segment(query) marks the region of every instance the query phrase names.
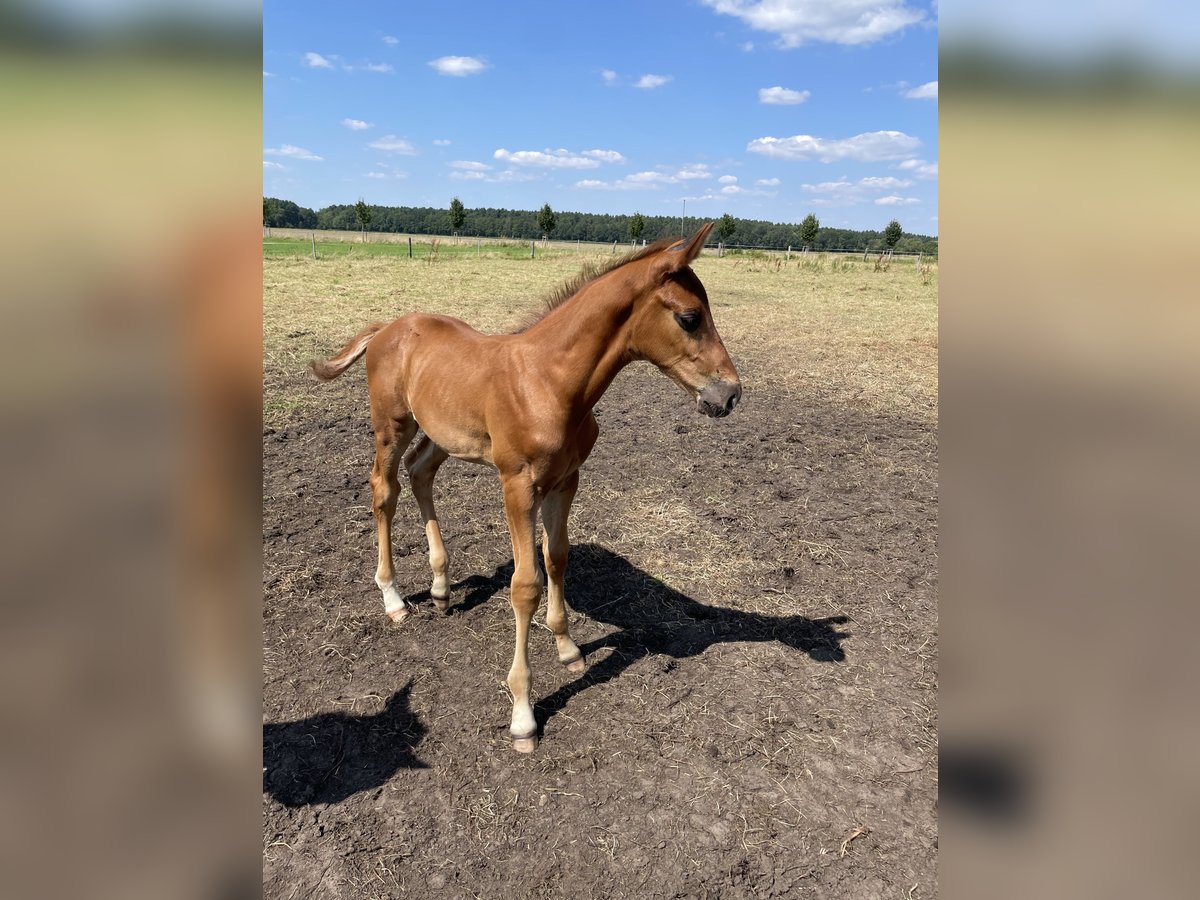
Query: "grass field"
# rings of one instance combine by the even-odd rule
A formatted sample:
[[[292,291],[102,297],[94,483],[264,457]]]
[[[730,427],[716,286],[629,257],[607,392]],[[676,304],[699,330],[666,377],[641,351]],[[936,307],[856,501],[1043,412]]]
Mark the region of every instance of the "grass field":
[[[788,392],[816,384],[857,404],[883,404],[933,413],[936,394],[937,266],[899,263],[886,271],[875,271],[873,263],[815,254],[808,258],[701,257],[695,267],[708,289],[718,326],[735,361],[750,359],[775,388]],[[412,310],[454,314],[482,331],[505,331],[554,286],[576,273],[584,261],[604,262],[612,256],[556,249],[530,260],[527,245],[491,244],[479,258],[473,245],[442,244],[435,259],[428,258],[429,244],[414,245],[415,258],[407,259],[407,244],[318,242],[318,260],[307,258],[312,244],[298,241],[296,254],[269,254],[264,262],[264,333],[267,422],[281,425],[281,411],[321,401],[305,379],[304,364],[311,358],[332,353],[365,322],[391,319]]]
[[[739,409],[725,420],[701,418],[683,393],[649,365],[635,364],[620,375],[595,409],[602,433],[583,475],[570,523],[572,547],[566,582],[572,632],[590,667],[577,677],[558,666],[548,634],[536,627],[529,647],[542,745],[529,758],[510,751],[505,677],[512,654],[512,616],[506,597],[513,564],[496,477],[485,468],[449,461],[437,479],[436,501],[451,560],[451,615],[432,613],[424,535],[404,476],[394,538],[397,577],[420,610],[401,626],[387,620],[373,579],[375,552],[368,477],[373,450],[361,364],[327,385],[310,380],[304,364],[334,352],[365,323],[419,309],[456,315],[485,331],[504,331],[582,263],[581,253],[563,251],[533,258],[439,254],[435,260],[360,253],[327,258],[267,257],[264,269],[264,893],[287,897],[296,885],[317,885],[334,897],[595,896],[934,896],[937,891],[937,268],[834,261],[704,255],[694,264],[745,389]]]

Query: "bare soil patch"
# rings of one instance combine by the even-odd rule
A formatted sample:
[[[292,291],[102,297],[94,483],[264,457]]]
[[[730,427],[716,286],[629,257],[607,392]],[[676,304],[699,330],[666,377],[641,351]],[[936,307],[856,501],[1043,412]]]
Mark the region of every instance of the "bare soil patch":
[[[535,628],[530,651],[542,744],[529,758],[510,751],[505,673],[511,660],[512,617],[507,598],[512,556],[493,472],[450,460],[438,479],[437,498],[454,580],[451,614],[440,616],[429,601],[424,537],[410,492],[402,498],[395,529],[397,576],[411,588],[421,611],[399,627],[386,619],[374,581],[374,530],[367,481],[372,449],[361,369],[330,385],[303,386],[291,368],[268,368],[268,397],[287,402],[264,430],[264,890],[269,897],[930,897],[936,893],[937,432],[927,372],[916,387],[899,383],[895,373],[936,364],[936,341],[920,327],[896,339],[888,356],[858,336],[835,347],[845,380],[811,378],[824,365],[815,343],[783,360],[769,340],[739,356],[750,326],[717,318],[747,386],[742,405],[728,420],[702,419],[679,390],[646,365],[626,369],[596,409],[602,435],[583,475],[572,519],[573,548],[566,583],[573,635],[587,656],[588,672],[575,677],[557,664],[550,633]],[[875,380],[886,381],[888,391],[862,394]]]

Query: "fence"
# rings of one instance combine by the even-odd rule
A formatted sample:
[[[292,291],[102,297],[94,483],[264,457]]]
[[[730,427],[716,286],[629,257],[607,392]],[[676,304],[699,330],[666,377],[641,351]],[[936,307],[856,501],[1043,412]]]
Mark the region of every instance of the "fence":
[[[591,242],[579,240],[543,240],[531,241],[526,238],[485,237],[332,230],[264,227],[264,246],[284,246],[295,248],[297,241],[310,242],[312,257],[317,257],[317,243],[397,245],[397,254],[412,256],[414,241],[428,252],[428,246],[435,244],[449,255],[461,255],[474,251],[479,254],[485,248],[503,249],[505,256],[534,256],[545,251],[552,251],[555,255],[574,252],[591,256],[624,253],[645,245],[646,241]],[[823,254],[840,254],[861,257],[864,261],[882,254],[890,261],[937,262],[937,255],[921,252],[900,252],[874,248],[853,248],[807,249],[796,247],[781,248],[737,243],[719,244],[705,247],[704,254],[721,256],[728,253],[765,255],[772,258],[797,259],[818,258]],[[272,236],[285,239],[277,242],[271,241]]]

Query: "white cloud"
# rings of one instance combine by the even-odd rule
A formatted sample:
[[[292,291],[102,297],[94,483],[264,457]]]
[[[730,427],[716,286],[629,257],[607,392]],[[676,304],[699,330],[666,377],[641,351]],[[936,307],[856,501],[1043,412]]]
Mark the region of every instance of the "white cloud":
[[[805,192],[814,193],[829,193],[852,190],[854,186],[851,182],[843,180],[833,182],[824,182],[816,184],[802,184],[801,187]]]
[[[664,169],[635,172],[615,181],[604,181],[593,179],[587,179],[577,182],[575,186],[589,189],[610,190],[657,190],[662,186],[694,180],[708,179],[713,177],[704,163],[682,168],[674,172]],[[736,176],[723,176],[723,179],[736,180]],[[730,183],[724,180],[721,183]]]
[[[310,67],[317,68],[334,69],[335,67],[331,60],[315,52],[309,52],[305,54],[305,63]]]
[[[737,176],[727,175],[723,175],[718,178],[718,183],[725,185],[731,184],[735,184],[738,180]]]
[[[891,195],[875,199],[877,205],[889,206],[912,205],[922,202],[917,198]]]
[[[758,90],[759,103],[773,105],[794,105],[804,103],[811,95],[808,90],[798,91],[784,88],[780,86],[769,87]]]
[[[263,70],[262,74],[264,78],[275,77],[273,73]]]
[[[575,187],[588,189],[607,190],[657,189],[657,184],[632,181],[625,179],[612,182],[608,182],[592,179],[586,179],[575,182]]]
[[[394,71],[392,65],[387,63],[368,63],[361,67],[367,71],[382,73],[390,73]]]
[[[614,70],[603,69],[600,74],[606,84],[613,84],[618,80],[618,75]]]
[[[908,159],[899,163],[896,168],[907,171],[911,171],[920,178],[931,179],[938,177],[938,162],[929,163],[922,159]]]
[[[463,77],[482,73],[487,67],[486,62],[480,58],[459,56],[444,56],[427,63],[440,74],[448,76]]]
[[[755,46],[753,42],[747,41],[740,45],[740,49],[744,52],[753,52]]]
[[[269,170],[284,170],[287,168],[279,163],[267,160],[263,160],[263,168]]]
[[[803,191],[810,194],[824,195],[826,199],[818,202],[828,205],[853,205],[866,202],[871,193],[912,186],[913,181],[889,176],[868,176],[852,182],[844,178],[840,180],[800,185]],[[894,196],[890,198],[878,198],[874,202],[881,205],[903,204],[920,202],[914,198],[905,199]]]
[[[448,139],[435,139],[431,142],[436,146],[449,146],[452,142]]]
[[[603,162],[614,163],[624,162],[625,158],[619,152],[610,150],[594,149],[582,151],[581,155],[593,159]]]
[[[781,48],[793,48],[813,41],[852,45],[873,43],[923,20],[927,12],[906,5],[905,0],[702,0],[720,14],[735,16],[751,28],[776,34]]]
[[[938,82],[935,80],[904,92],[904,97],[912,99],[938,99]]]
[[[349,118],[344,118],[341,122],[344,126],[352,130],[365,130],[373,127],[373,124],[365,121]]]
[[[394,135],[386,135],[376,140],[368,143],[368,147],[373,149],[406,155],[416,155],[417,152],[414,146],[409,141]]]
[[[631,184],[648,185],[654,185],[666,183],[674,183],[678,180],[670,174],[658,171],[641,171],[643,172],[632,173],[626,176],[622,180]]]
[[[383,179],[389,177],[386,173],[378,172],[373,172],[366,173],[366,177],[372,178]]]
[[[642,89],[653,89],[666,84],[672,80],[673,76],[669,76],[650,74],[645,74],[637,81],[634,86]]]
[[[481,181],[491,183],[503,183],[522,182],[534,180],[540,176],[531,173],[519,171],[511,168],[495,173],[490,171],[491,167],[481,163],[470,161],[456,161],[449,166],[458,166],[448,174],[451,179],[463,181]]]
[[[740,187],[734,184],[728,184],[721,188],[721,193],[724,194],[730,195],[742,193],[747,193],[746,189]]]
[[[388,44],[393,46],[398,44],[399,40],[395,37],[390,35],[385,35],[382,39],[384,43]]]
[[[512,152],[500,147],[494,153],[492,158],[520,166],[532,166],[552,168],[597,168],[601,161],[610,162],[624,161],[624,157],[615,151],[601,150],[591,150],[578,154],[561,148],[556,150],[534,151],[525,150]]]
[[[607,190],[657,190],[661,185],[677,183],[679,179],[669,173],[658,171],[644,171],[630,174],[619,180],[608,182],[591,179],[576,182],[576,187]]]
[[[879,189],[884,190],[902,188],[911,186],[913,182],[908,179],[900,179],[890,176],[882,177],[865,177],[859,180],[859,185],[866,189]]]
[[[780,179],[776,177],[771,178],[761,179],[756,180],[755,184],[762,186],[772,187],[780,185]]]
[[[284,144],[277,148],[268,148],[263,150],[266,155],[279,156],[308,161],[323,161],[323,157],[314,154],[304,148],[288,144]]]
[[[747,146],[747,150],[774,158],[790,160],[819,160],[823,162],[846,160],[869,162],[896,159],[911,155],[920,144],[919,139],[897,131],[876,131],[842,139],[827,139],[806,135],[797,135],[785,138],[765,137],[753,140]]]

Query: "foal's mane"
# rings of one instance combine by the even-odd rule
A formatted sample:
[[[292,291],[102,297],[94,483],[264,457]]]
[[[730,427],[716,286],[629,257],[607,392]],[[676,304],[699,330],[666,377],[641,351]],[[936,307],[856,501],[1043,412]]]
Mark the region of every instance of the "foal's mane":
[[[681,239],[676,237],[667,237],[604,264],[586,263],[578,274],[564,282],[543,298],[541,307],[531,311],[526,319],[512,333],[520,333],[528,330],[580,292],[584,287],[615,270],[629,264],[653,255],[681,243]]]

